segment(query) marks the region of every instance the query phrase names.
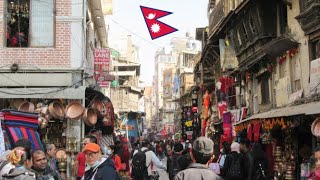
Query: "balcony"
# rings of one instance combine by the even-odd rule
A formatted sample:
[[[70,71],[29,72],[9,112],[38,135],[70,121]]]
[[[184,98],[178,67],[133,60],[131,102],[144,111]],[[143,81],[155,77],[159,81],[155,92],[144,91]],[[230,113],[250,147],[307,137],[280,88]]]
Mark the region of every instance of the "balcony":
[[[305,1],[301,1],[301,11],[299,15],[296,18],[300,24],[304,32],[308,35],[320,29],[320,0],[303,0]]]
[[[209,37],[210,37],[223,19],[225,18],[226,14],[224,10],[224,8],[225,0],[220,0],[216,6],[213,9],[210,13],[209,16],[209,34],[208,32]]]
[[[209,16],[209,31],[208,33],[209,37],[216,33],[217,29],[220,28],[220,25],[225,18],[229,15],[229,13],[236,9],[237,7],[241,5],[244,0],[220,0],[210,13]],[[246,0],[248,1],[250,0]]]

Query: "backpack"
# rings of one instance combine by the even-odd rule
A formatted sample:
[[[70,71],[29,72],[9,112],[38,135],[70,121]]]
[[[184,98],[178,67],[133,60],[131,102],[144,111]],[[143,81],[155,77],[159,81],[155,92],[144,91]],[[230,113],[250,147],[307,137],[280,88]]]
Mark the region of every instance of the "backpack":
[[[133,156],[132,161],[132,177],[135,179],[141,179],[141,180],[148,176],[148,167],[146,165],[146,152],[150,150],[146,150],[142,151],[140,148],[137,153]]]
[[[226,173],[226,177],[229,179],[243,179],[243,172],[241,166],[241,161],[242,159],[240,154],[238,154],[235,156],[229,155],[231,156],[228,156],[232,158],[232,163],[231,163],[229,168]]]

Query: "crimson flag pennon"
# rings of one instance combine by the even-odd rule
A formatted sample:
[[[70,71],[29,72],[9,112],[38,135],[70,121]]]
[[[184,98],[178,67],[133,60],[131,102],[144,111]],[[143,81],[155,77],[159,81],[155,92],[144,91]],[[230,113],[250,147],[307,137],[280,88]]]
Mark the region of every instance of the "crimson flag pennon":
[[[158,19],[173,13],[171,12],[165,11],[157,9],[141,6],[140,6],[142,13],[148,29],[150,35],[153,40],[162,36],[178,31],[177,29],[170,26],[164,23],[159,21]]]

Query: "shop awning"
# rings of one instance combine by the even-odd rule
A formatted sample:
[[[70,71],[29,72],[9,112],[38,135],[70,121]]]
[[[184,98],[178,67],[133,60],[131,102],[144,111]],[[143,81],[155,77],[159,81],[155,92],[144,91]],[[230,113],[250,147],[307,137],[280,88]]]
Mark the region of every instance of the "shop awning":
[[[254,119],[263,119],[267,118],[284,117],[292,116],[297,115],[307,115],[320,114],[320,102],[313,102],[311,103],[303,104],[295,106],[290,106],[276,109],[261,113],[255,114],[248,118],[243,120],[243,121],[233,124],[235,125],[240,124],[247,121]]]
[[[81,86],[77,88],[62,88],[64,87],[58,88],[0,88],[0,98],[30,98],[57,99],[84,99],[85,97],[85,91],[86,87],[85,86]]]

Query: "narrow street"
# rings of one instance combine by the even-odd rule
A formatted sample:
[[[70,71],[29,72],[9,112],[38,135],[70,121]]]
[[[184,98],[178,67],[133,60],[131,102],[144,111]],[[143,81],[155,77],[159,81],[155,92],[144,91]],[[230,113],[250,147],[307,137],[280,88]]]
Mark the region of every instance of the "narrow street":
[[[169,177],[167,172],[166,171],[166,170],[159,169],[156,167],[155,166],[154,170],[158,171],[159,175],[159,180],[169,180]],[[167,157],[164,158],[160,161],[166,165],[167,165]]]

